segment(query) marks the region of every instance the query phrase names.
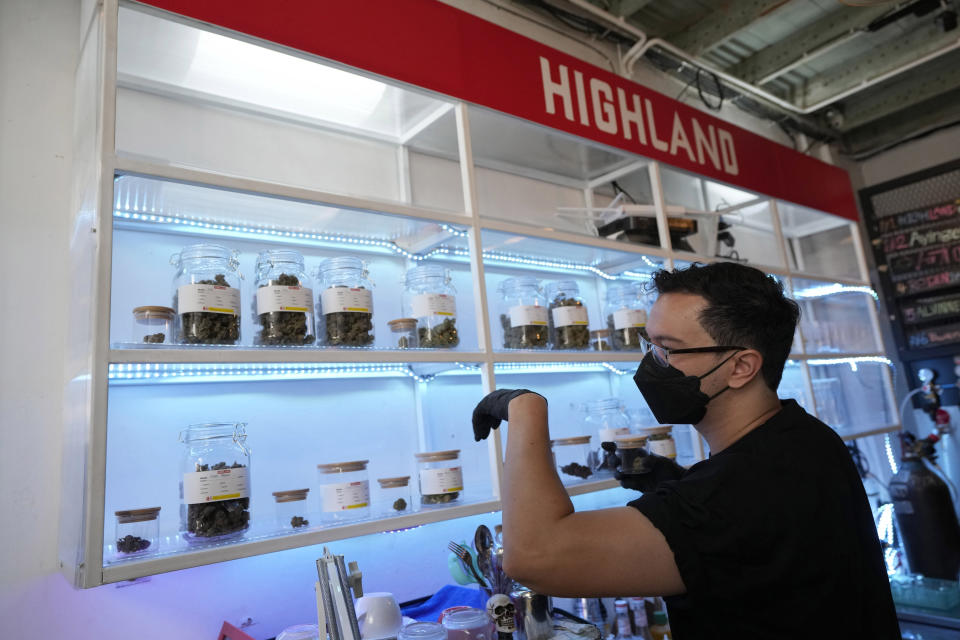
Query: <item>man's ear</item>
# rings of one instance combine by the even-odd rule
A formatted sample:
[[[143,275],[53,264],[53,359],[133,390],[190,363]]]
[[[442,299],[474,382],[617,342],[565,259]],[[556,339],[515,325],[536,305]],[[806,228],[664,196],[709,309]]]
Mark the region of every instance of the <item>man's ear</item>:
[[[763,362],[763,357],[758,351],[751,349],[747,349],[735,355],[733,359],[734,367],[727,383],[730,388],[737,389],[742,388],[761,373]]]

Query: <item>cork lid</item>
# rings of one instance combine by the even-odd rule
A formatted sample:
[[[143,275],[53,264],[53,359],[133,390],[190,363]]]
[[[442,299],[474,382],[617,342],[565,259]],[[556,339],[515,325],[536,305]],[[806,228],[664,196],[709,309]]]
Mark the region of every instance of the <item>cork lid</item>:
[[[388,321],[388,326],[394,331],[401,331],[415,328],[417,324],[417,318],[398,318]]]
[[[134,316],[139,319],[154,318],[158,318],[159,317],[172,319],[176,314],[175,310],[172,308],[164,306],[138,306],[133,309]]]
[[[152,507],[148,508],[129,510],[121,510],[115,511],[115,515],[119,523],[124,524],[128,523],[148,521],[157,519],[161,507]]]
[[[584,436],[580,436],[565,438],[559,438],[551,441],[551,445],[562,446],[573,445],[590,444],[591,436],[588,435]]]
[[[305,489],[301,489],[271,492],[277,503],[300,501],[305,500],[309,491],[309,487]]]
[[[408,485],[411,476],[402,476],[400,477],[378,478],[377,481],[381,488],[391,488],[404,487]]]
[[[648,436],[664,434],[670,434],[673,428],[672,425],[659,425],[661,426],[640,428],[639,430],[643,435]]]
[[[439,461],[454,460],[459,457],[460,449],[450,450],[431,452],[414,453],[415,457],[419,462],[432,462]]]
[[[366,469],[369,460],[362,460],[358,461],[340,462],[335,463],[319,464],[316,466],[320,472],[325,474],[344,473],[367,470]]]
[[[633,449],[645,447],[648,439],[646,436],[630,435],[626,435],[613,438],[618,449]]]

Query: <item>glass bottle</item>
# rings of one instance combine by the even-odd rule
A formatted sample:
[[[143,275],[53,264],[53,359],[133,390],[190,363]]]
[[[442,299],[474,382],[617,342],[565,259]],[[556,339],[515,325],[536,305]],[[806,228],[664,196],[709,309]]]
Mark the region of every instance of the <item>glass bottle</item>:
[[[399,476],[401,477],[378,478],[379,490],[378,499],[379,509],[382,515],[387,516],[398,515],[409,512],[413,507],[412,502],[411,489],[409,485],[410,476]]]
[[[548,283],[546,287],[546,296],[550,313],[548,317],[549,329],[549,341],[553,349],[586,349],[589,345],[589,322],[587,309],[580,294],[578,284],[572,280],[562,280]]]
[[[442,624],[434,622],[413,622],[402,627],[398,634],[398,640],[448,640],[447,630]]]
[[[402,297],[403,315],[417,319],[418,341],[420,348],[455,348],[460,343],[456,323],[456,291],[452,284],[449,271],[441,266],[435,265],[422,265],[408,270],[405,277],[405,287]]]
[[[584,418],[582,431],[597,434],[600,442],[613,442],[617,436],[629,434],[630,430],[629,419],[621,407],[620,400],[614,397],[596,399],[585,403],[586,414]],[[591,465],[595,471],[612,474],[616,468],[614,456],[610,455],[599,446],[593,452]]]
[[[553,439],[551,444],[557,470],[564,483],[576,482],[590,478],[594,474],[589,464],[591,435]]]
[[[628,606],[626,602],[622,600],[615,600],[615,619],[613,631],[615,640],[630,640],[634,637],[631,626],[629,615]]]
[[[320,296],[320,313],[318,327],[319,344],[330,346],[349,346],[358,347],[369,346],[374,343],[373,306],[373,284],[369,279],[364,261],[358,258],[346,256],[327,259],[321,262],[319,269],[322,290]]]
[[[545,298],[542,293],[539,281],[533,276],[520,276],[506,279],[499,285],[498,290],[501,296],[500,317],[504,338],[504,349],[533,349],[546,348],[548,343],[548,311]]]
[[[654,427],[647,427],[640,429],[640,432],[648,438],[647,448],[650,453],[667,457],[672,459],[676,459],[677,455],[676,443],[672,435],[673,425],[662,425]]]
[[[220,245],[207,243],[185,246],[181,252],[172,256],[169,262],[178,269],[173,281],[174,297],[173,307],[177,310],[177,324],[176,331],[179,344],[201,344],[230,345],[239,343],[241,299],[238,253]]]
[[[161,506],[142,509],[116,511],[115,540],[115,556],[120,558],[157,552],[159,541],[159,527],[158,516]]]
[[[245,423],[207,423],[190,425],[179,435],[184,447],[181,463],[180,495],[181,499],[181,534],[189,543],[228,539],[241,535],[250,525],[250,479],[249,472],[250,452],[246,445]]]
[[[317,465],[319,480],[319,494],[321,513],[321,521],[327,523],[367,518],[370,513],[370,493],[367,467],[369,460],[330,463]]]
[[[640,338],[644,331],[647,319],[647,299],[641,284],[636,282],[619,282],[608,285],[605,309],[607,327],[611,332],[614,350],[635,351],[641,349]]]
[[[614,442],[616,445],[616,454],[620,459],[620,472],[625,475],[638,474],[644,473],[649,471],[649,467],[646,460],[647,456],[647,436],[623,435],[615,438]]]
[[[415,457],[417,461],[421,500],[421,504],[425,506],[443,505],[457,502],[463,489],[463,477],[459,459],[460,449],[443,451],[416,453]]]
[[[272,492],[275,502],[277,525],[280,530],[293,531],[303,530],[311,523],[306,519],[307,511],[307,496],[309,488]]]
[[[254,344],[275,346],[284,345],[307,345],[315,343],[313,293],[311,280],[305,270],[303,257],[299,252],[290,250],[264,250],[258,256],[256,266],[256,294],[253,302],[254,324],[259,328],[254,339]]]
[[[613,350],[611,341],[610,339],[611,331],[607,329],[590,331],[591,346],[594,351],[603,351],[605,352]]]
[[[632,633],[635,638],[646,640],[653,640],[648,622],[645,597],[629,597],[627,604],[632,626]]]
[[[174,338],[174,326],[176,311],[172,308],[164,306],[141,306],[133,309],[133,321],[132,342],[142,342],[148,344],[159,344],[173,342]]]
[[[417,320],[414,318],[398,318],[391,320],[387,323],[391,331],[391,346],[400,349],[404,349],[417,348],[419,343],[417,328]]]

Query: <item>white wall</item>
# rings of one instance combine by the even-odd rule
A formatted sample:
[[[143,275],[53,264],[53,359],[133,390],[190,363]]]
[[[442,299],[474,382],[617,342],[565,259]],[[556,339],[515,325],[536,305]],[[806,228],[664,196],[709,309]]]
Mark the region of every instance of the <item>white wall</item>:
[[[884,182],[960,158],[960,126],[954,126],[923,138],[909,142],[861,162],[851,173],[854,178],[855,188],[863,188]]]

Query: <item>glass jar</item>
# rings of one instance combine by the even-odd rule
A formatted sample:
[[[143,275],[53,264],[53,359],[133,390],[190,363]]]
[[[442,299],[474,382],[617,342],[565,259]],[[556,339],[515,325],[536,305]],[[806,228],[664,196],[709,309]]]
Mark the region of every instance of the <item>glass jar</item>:
[[[190,425],[180,435],[180,441],[185,445],[181,461],[181,523],[180,530],[185,540],[192,543],[227,539],[241,535],[250,525],[250,487],[249,464],[250,452],[246,445],[245,423],[207,423]]]
[[[647,436],[628,435],[618,437],[614,440],[617,449],[616,453],[620,459],[620,472],[623,474],[635,474],[644,473],[649,470],[644,461],[647,455],[647,444],[648,440]]]
[[[380,478],[377,480],[379,487],[378,502],[381,514],[387,516],[407,513],[413,508],[411,490],[409,484],[410,476]]]
[[[309,526],[309,521],[305,517],[307,513],[307,504],[306,500],[309,488],[272,492],[275,502],[277,525],[280,530],[300,530]]]
[[[449,612],[443,616],[441,623],[447,632],[448,640],[496,640],[497,635],[495,626],[487,614],[486,610],[475,608],[465,608]]]
[[[546,284],[546,296],[550,313],[548,317],[549,329],[548,339],[553,349],[586,349],[590,342],[588,326],[589,322],[587,309],[579,292],[579,288],[576,282],[572,280],[562,280]]]
[[[399,349],[418,348],[418,341],[417,320],[414,318],[398,318],[388,322],[391,332],[391,346]]]
[[[256,294],[253,303],[253,320],[258,329],[254,339],[254,344],[271,346],[286,345],[307,345],[315,343],[314,324],[314,309],[312,283],[305,271],[303,256],[299,252],[290,250],[264,250],[258,255],[256,266]]]
[[[173,284],[174,292],[174,307],[177,311],[177,341],[182,344],[199,344],[230,345],[239,343],[241,299],[240,284],[242,277],[238,270],[238,253],[220,245],[202,243],[184,247],[181,252],[172,256],[170,261],[177,269]]]
[[[528,276],[521,276],[506,279],[497,287],[501,297],[500,312],[500,320],[503,330],[505,349],[533,349],[546,348],[548,341],[548,309],[538,279]]]
[[[640,433],[648,437],[648,449],[650,453],[667,457],[675,460],[677,456],[676,444],[672,435],[673,425],[662,425],[654,427],[648,427],[640,429]]]
[[[361,347],[373,345],[375,339],[373,320],[373,284],[369,279],[364,261],[355,257],[337,257],[323,260],[319,268],[319,275],[322,289],[320,296],[320,305],[321,313],[318,324],[319,344],[330,346],[344,346]]]
[[[403,314],[417,319],[418,343],[421,348],[455,348],[460,343],[456,323],[456,289],[452,286],[449,270],[437,265],[423,265],[407,270],[405,278],[405,287],[402,297]]]
[[[448,640],[447,630],[440,623],[430,622],[413,622],[402,627],[398,634],[398,640]]]
[[[177,312],[172,308],[164,306],[141,306],[133,309],[132,342],[141,342],[151,344],[160,344],[173,341],[174,320]]]
[[[612,344],[610,338],[611,332],[607,329],[590,331],[591,347],[594,351],[612,351]]]
[[[589,401],[584,405],[586,411],[583,423],[583,430],[599,435],[599,442],[613,442],[617,436],[630,434],[630,422],[628,417],[622,409],[619,398],[611,397]],[[591,467],[599,473],[612,474],[616,468],[615,457],[599,447],[593,453],[591,457]]]
[[[115,538],[115,556],[120,558],[157,552],[159,543],[159,527],[158,516],[161,506],[142,509],[116,511]]]
[[[620,282],[609,285],[607,290],[605,310],[607,328],[611,331],[614,350],[636,351],[641,349],[640,339],[643,334],[647,319],[647,299],[641,284],[636,282]]]
[[[560,476],[564,483],[576,482],[590,478],[593,474],[589,461],[591,435],[555,439],[551,441],[555,462]]]
[[[362,519],[369,516],[370,493],[367,467],[369,460],[318,464],[319,490],[321,521],[326,523]]]
[[[418,453],[414,454],[418,464],[420,497],[422,505],[427,506],[443,505],[457,502],[463,489],[463,481],[462,468],[459,463],[459,456],[460,450],[447,450],[443,451]]]

